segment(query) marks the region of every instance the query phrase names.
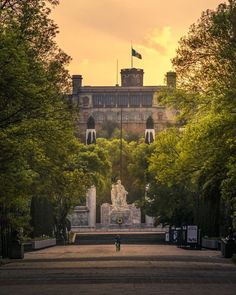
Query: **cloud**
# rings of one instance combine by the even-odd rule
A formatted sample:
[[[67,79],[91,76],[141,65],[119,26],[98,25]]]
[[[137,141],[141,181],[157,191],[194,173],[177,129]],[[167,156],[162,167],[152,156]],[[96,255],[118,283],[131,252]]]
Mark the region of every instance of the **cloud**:
[[[105,0],[95,1],[93,3],[89,2],[82,2],[81,9],[77,12],[78,22],[82,25],[100,33],[107,34],[119,35],[123,24],[120,20],[122,14],[122,19],[126,18],[123,14],[128,12],[126,11],[124,12],[118,4],[113,1],[109,3],[109,2]]]
[[[200,15],[202,10],[215,7],[223,0],[170,0],[166,1],[160,0],[67,0],[65,1],[60,1],[60,5],[54,10],[52,15],[55,22],[59,25],[60,33],[57,38],[58,45],[73,58],[68,70],[73,74],[78,73],[83,75],[84,79],[84,84],[93,85],[114,85],[116,82],[116,59],[119,59],[119,68],[126,68],[130,66],[130,44],[142,54],[143,60],[134,59],[135,66],[145,69],[145,85],[155,85],[158,83],[162,84],[164,73],[171,69],[170,59],[174,57],[179,38],[188,32],[188,26],[195,22]]]
[[[89,64],[89,60],[87,59],[81,59],[83,60],[79,60],[79,65],[82,66],[88,66]]]
[[[70,18],[76,20],[76,26],[78,30],[90,29],[93,34],[97,34],[102,36],[101,43],[107,37],[111,36],[113,38],[129,41],[134,40],[140,40],[145,34],[148,29],[153,26],[154,16],[147,18],[146,16],[148,13],[143,14],[143,5],[136,6],[135,1],[115,0],[74,0],[74,9],[69,11]],[[67,0],[70,5],[72,5],[72,0]],[[147,9],[148,5],[145,5],[145,9]],[[65,6],[65,9],[69,10],[69,8]]]
[[[147,49],[151,49],[156,51],[157,52],[162,55],[164,55],[168,54],[169,49],[172,45],[172,40],[173,40],[171,28],[170,26],[166,26],[162,28],[155,28],[149,31],[145,36],[143,40],[140,45],[141,45]]]

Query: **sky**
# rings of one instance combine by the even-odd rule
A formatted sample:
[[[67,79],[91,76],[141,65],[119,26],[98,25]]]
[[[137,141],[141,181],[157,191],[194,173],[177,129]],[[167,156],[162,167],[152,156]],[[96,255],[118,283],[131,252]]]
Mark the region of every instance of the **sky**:
[[[163,85],[166,72],[173,70],[171,60],[175,55],[179,39],[187,33],[191,24],[195,23],[200,18],[202,11],[209,9],[214,9],[225,0],[61,0],[60,5],[55,8],[52,13],[52,17],[59,27],[60,32],[57,37],[57,42],[60,48],[64,50],[72,59],[68,67],[70,75],[79,74],[83,75],[83,85],[100,86],[112,86],[116,84],[117,70],[117,59],[118,63],[119,78],[118,82],[120,85],[120,68],[131,68],[131,43],[135,50],[142,55],[142,59],[133,58],[133,67],[144,69],[144,85]]]

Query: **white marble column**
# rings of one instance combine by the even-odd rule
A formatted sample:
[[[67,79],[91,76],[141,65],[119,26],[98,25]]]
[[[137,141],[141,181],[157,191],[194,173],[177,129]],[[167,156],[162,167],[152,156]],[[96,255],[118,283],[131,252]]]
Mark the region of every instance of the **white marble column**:
[[[86,206],[87,206],[89,210],[88,223],[89,227],[96,227],[96,187],[92,185],[90,189],[88,189],[86,199]]]
[[[154,225],[154,221],[155,221],[154,217],[150,217],[152,216],[145,215],[145,222],[146,226],[153,227]]]

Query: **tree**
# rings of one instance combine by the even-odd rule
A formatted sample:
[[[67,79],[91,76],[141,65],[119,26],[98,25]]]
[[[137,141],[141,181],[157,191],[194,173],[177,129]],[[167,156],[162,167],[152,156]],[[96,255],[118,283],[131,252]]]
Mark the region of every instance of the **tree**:
[[[112,138],[114,131],[119,128],[119,124],[116,122],[108,120],[107,120],[102,123],[101,131],[100,129],[98,132],[98,137],[106,138],[108,139]]]
[[[194,213],[194,209],[195,201],[193,197],[193,194],[182,185],[180,184],[173,184],[168,186],[165,184],[159,183],[155,181],[151,181],[148,186],[147,193],[142,205],[144,210],[147,215],[155,217],[155,224],[159,226],[159,224],[172,226],[173,225],[179,227],[188,224],[193,224],[195,218]]]
[[[191,26],[187,36],[183,37],[180,41],[176,56],[173,60],[173,64],[176,69],[181,88],[208,94],[215,93],[219,95],[235,87],[235,75],[232,75],[236,67],[235,55],[236,41],[236,4],[235,0],[229,0],[228,4],[224,3],[220,4],[215,11],[209,9],[202,13],[201,17],[196,23]]]
[[[128,203],[131,203],[139,199],[143,196],[145,187],[145,173],[142,167],[137,171],[136,169],[139,165],[135,165],[138,158],[141,162],[142,161],[141,156],[135,156],[140,152],[136,151],[143,148],[139,148],[139,143],[133,141],[128,143],[124,138],[122,141],[122,182],[128,192]],[[110,202],[111,194],[110,196],[111,188],[111,184],[117,181],[120,177],[120,140],[115,138],[115,139],[108,140],[100,137],[97,141],[97,145],[101,148],[106,151],[109,156],[109,160],[111,164],[111,169],[104,186],[104,190],[98,193],[99,200],[98,205],[99,205],[105,202]],[[145,145],[141,143],[142,147]],[[141,179],[137,179],[138,176]]]
[[[110,161],[109,163],[107,152],[95,145],[85,145],[74,141],[71,145],[67,152],[61,160],[61,164],[56,171],[55,176],[52,172],[52,182],[50,194],[50,200],[53,206],[54,220],[56,237],[59,239],[64,238],[65,241],[67,237],[66,234],[67,218],[72,209],[82,201],[85,199],[87,189],[93,185],[97,186],[98,190],[102,189],[109,173],[110,169]],[[52,168],[55,169],[54,165]]]
[[[167,183],[169,178],[173,182],[184,181],[190,190],[198,195],[200,210],[204,214],[200,216],[203,229],[206,234],[217,235],[225,232],[226,207],[234,211],[234,187],[229,189],[228,185],[232,180],[232,173],[235,160],[235,148],[236,118],[235,114],[236,106],[234,97],[236,93],[235,83],[236,71],[235,53],[236,49],[236,1],[231,0],[226,4],[220,4],[215,11],[206,10],[196,24],[192,25],[187,36],[183,37],[180,41],[176,57],[172,60],[177,73],[179,84],[179,90],[163,93],[159,98],[165,104],[179,110],[179,120],[183,123],[178,141],[175,146],[177,153],[175,157],[169,158],[169,152],[164,156],[168,162],[168,167],[158,168],[158,163],[153,166],[156,171],[156,177]],[[156,152],[159,161],[161,156]],[[225,203],[226,199],[231,205]],[[230,215],[235,216],[231,211]]]
[[[60,50],[55,42],[57,27],[49,17],[50,11],[48,3],[56,5],[59,1],[28,0],[24,1],[9,0],[0,2],[0,104],[0,147],[2,152],[0,156],[0,212],[1,218],[7,219],[8,226],[14,230],[24,229],[24,234],[30,234],[30,206],[31,208],[31,223],[33,227],[33,235],[51,234],[52,230],[51,226],[45,226],[46,214],[48,223],[53,222],[55,235],[59,239],[66,236],[67,217],[70,212],[85,196],[87,189],[93,184],[101,188],[105,181],[110,167],[107,154],[102,149],[94,145],[86,146],[80,143],[75,136],[76,132],[75,128],[77,116],[75,107],[67,103],[63,94],[68,85],[68,72],[64,69],[70,58]]]

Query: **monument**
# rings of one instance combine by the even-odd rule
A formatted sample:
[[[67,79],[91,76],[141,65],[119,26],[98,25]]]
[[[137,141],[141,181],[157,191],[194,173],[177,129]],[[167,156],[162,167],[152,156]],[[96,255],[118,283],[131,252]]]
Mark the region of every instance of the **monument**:
[[[96,226],[96,188],[97,187],[93,186],[87,191],[86,198],[86,205],[84,206],[77,206],[73,209],[75,210],[68,216],[71,223],[72,230],[75,230],[81,228],[95,228]]]
[[[112,184],[111,195],[111,204],[107,203],[102,204],[101,209],[101,222],[102,226],[109,227],[113,227],[120,226],[118,227],[141,226],[141,213],[140,209],[136,207],[134,203],[132,204],[127,204],[127,196],[128,192],[125,189],[120,180],[118,180],[116,184]]]

